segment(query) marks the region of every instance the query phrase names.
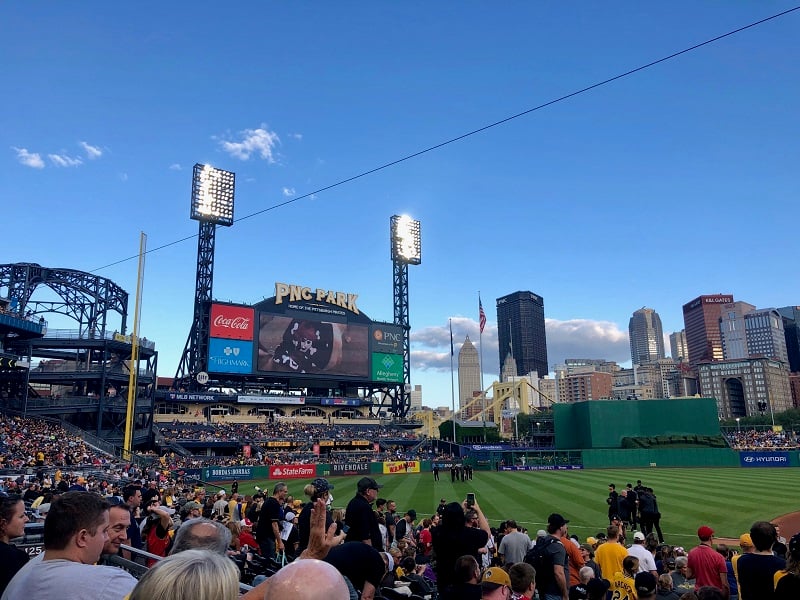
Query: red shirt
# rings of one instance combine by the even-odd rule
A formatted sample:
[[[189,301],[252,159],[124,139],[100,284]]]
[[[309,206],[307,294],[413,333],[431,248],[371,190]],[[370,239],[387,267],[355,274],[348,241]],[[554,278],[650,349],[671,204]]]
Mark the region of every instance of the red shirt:
[[[727,581],[727,569],[724,558],[715,550],[706,544],[701,544],[690,551],[688,555],[688,565],[693,574],[696,579],[695,591],[704,586],[712,586],[722,590],[722,581]],[[722,580],[719,574],[723,575]]]
[[[424,556],[429,556],[432,552],[432,535],[429,529],[423,529],[420,531],[419,538],[420,546],[422,547]]]

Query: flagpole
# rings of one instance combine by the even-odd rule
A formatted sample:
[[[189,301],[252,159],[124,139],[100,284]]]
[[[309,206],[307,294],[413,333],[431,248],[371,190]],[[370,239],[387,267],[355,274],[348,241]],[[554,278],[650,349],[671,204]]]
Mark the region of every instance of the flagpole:
[[[456,421],[455,402],[454,379],[453,363],[454,351],[454,346],[452,326],[452,321],[450,318],[449,321],[450,337],[451,347],[450,369],[451,371],[451,401],[452,407],[453,429],[453,444],[456,444]],[[451,445],[451,452],[455,458],[455,452],[452,452],[453,448]]]
[[[482,353],[483,349],[482,340],[482,334],[485,322],[485,316],[483,315],[483,311],[481,299],[479,290],[478,294],[479,296],[479,342],[480,354],[479,359],[480,381],[482,400],[482,411],[483,433],[484,444],[487,440],[486,431],[486,401],[483,377],[483,368],[482,370],[483,362]]]

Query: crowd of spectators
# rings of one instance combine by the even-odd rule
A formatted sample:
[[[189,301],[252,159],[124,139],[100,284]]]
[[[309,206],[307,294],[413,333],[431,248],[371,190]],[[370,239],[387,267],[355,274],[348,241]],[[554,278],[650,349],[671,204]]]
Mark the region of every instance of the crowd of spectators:
[[[784,540],[775,524],[759,520],[731,546],[718,542],[711,527],[699,526],[696,540],[686,547],[661,543],[655,535],[624,529],[614,523],[583,539],[569,532],[569,520],[557,512],[549,515],[545,528],[533,534],[511,518],[491,527],[476,498],[424,507],[398,507],[394,500],[379,498],[381,485],[369,476],[360,479],[346,510],[328,510],[332,486],[326,479],[317,478],[303,489],[310,501],[292,498],[283,482],[264,494],[240,495],[236,485],[228,493],[164,479],[154,470],[129,470],[128,481],[113,485],[100,479],[74,480],[72,492],[44,491],[37,480],[22,484],[15,495],[0,502],[0,543],[5,556],[12,556],[12,543],[28,519],[23,504],[34,506],[33,517],[45,520],[63,519],[62,526],[51,528],[51,542],[57,532],[65,547],[45,544],[45,555],[62,561],[42,565],[18,552],[0,566],[0,588],[8,586],[3,600],[29,596],[59,576],[49,568],[69,569],[68,562],[75,562],[72,592],[80,588],[82,600],[162,599],[195,600],[238,599],[240,580],[254,586],[241,597],[245,600],[274,600],[291,597],[296,600],[397,598],[393,591],[407,596],[496,600],[605,600],[607,594],[630,600],[751,600],[796,598],[800,584],[800,534]],[[118,569],[127,547],[146,550],[157,557],[139,571],[139,581]],[[99,542],[84,543],[87,518],[105,528]],[[253,578],[252,565],[262,565],[261,576]],[[326,565],[302,561],[320,558]],[[285,552],[288,560],[275,562]]]
[[[0,414],[0,469],[50,466],[51,467],[67,467],[82,464],[104,465],[110,461],[109,457],[86,444],[81,437],[69,434],[65,429],[56,423],[37,419]]]
[[[777,432],[770,429],[762,430],[749,429],[743,430],[727,431],[726,437],[731,447],[736,450],[752,450],[756,451],[761,450],[795,450],[800,447],[797,436],[793,432],[781,431]]]
[[[157,426],[166,440],[175,442],[188,441],[246,441],[263,442],[280,440],[311,443],[321,440],[348,441],[367,438],[371,440],[417,440],[418,437],[414,431],[383,425],[325,424],[315,424],[296,419],[279,418],[273,421],[254,423],[224,423],[204,424],[175,421]]]

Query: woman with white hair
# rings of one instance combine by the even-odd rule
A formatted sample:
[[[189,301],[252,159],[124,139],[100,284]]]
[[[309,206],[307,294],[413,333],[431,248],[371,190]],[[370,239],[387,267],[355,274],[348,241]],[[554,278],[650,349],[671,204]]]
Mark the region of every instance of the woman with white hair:
[[[239,596],[239,571],[234,562],[222,555],[205,550],[186,550],[177,554],[173,554],[158,563],[143,575],[129,596],[129,600],[237,600]]]

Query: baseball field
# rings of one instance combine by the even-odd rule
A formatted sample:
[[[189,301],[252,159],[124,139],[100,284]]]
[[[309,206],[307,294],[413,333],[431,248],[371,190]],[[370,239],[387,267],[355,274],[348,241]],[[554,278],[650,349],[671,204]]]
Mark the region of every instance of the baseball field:
[[[545,525],[549,513],[558,512],[570,521],[570,531],[583,539],[604,529],[607,524],[607,507],[608,483],[615,483],[618,490],[640,478],[644,485],[654,489],[662,516],[661,525],[667,544],[695,546],[697,527],[702,524],[711,525],[718,537],[737,538],[756,520],[767,520],[800,510],[800,474],[792,468],[745,469],[741,468],[686,468],[682,469],[655,468],[648,469],[518,472],[475,471],[473,481],[451,483],[449,471],[441,471],[439,482],[434,482],[432,473],[372,476],[383,486],[378,496],[396,500],[399,514],[413,507],[421,519],[432,514],[442,497],[452,501],[463,501],[467,492],[473,492],[493,527],[505,519],[514,519],[533,534]],[[335,485],[333,507],[344,507],[355,493],[357,477],[330,477],[329,482]],[[240,493],[251,494],[256,485],[270,493],[275,480],[240,481]],[[290,495],[305,500],[302,489],[310,480],[287,480]],[[795,531],[783,530],[787,536]]]

